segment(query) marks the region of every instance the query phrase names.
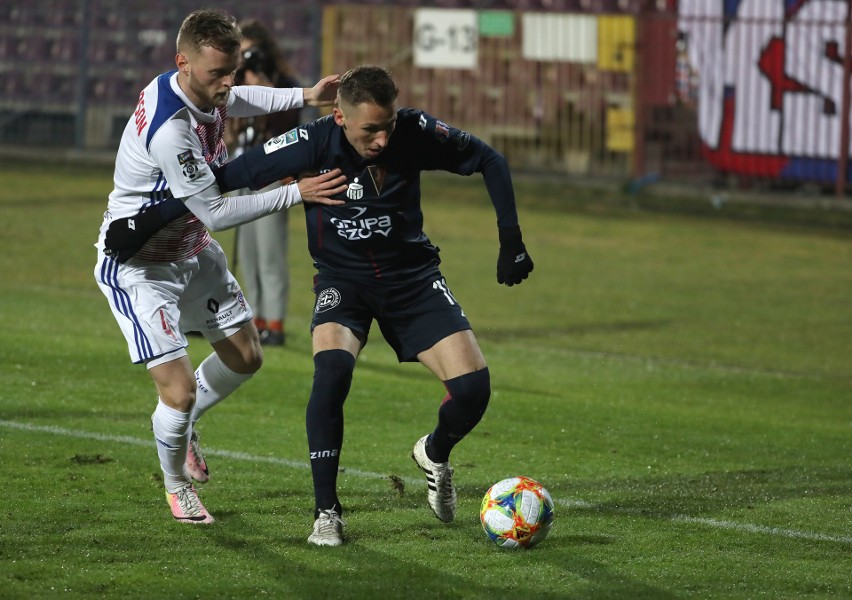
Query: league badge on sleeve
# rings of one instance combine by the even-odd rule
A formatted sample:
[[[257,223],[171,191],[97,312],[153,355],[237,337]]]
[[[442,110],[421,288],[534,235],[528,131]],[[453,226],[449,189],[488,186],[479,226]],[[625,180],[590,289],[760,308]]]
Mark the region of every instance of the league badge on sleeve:
[[[265,154],[269,154],[283,148],[298,142],[300,138],[307,140],[309,135],[305,129],[295,128],[277,137],[268,140],[264,145],[264,150]]]
[[[194,182],[200,175],[201,170],[197,161],[189,150],[177,155],[178,162],[182,167],[182,172],[187,182]]]

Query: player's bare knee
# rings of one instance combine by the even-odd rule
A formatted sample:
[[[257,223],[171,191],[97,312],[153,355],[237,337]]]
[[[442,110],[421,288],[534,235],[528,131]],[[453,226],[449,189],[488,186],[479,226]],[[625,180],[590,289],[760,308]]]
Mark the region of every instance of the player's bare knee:
[[[233,346],[215,347],[215,351],[225,366],[236,373],[244,375],[252,375],[259,371],[263,364],[264,357],[262,348],[258,341],[257,343],[247,344],[240,347]]]
[[[263,352],[260,346],[258,344],[257,348],[254,348],[249,352],[244,355],[243,365],[243,370],[236,371],[244,374],[253,374],[260,370],[263,364],[264,358]]]
[[[164,386],[158,386],[160,399],[168,406],[180,412],[188,413],[194,408],[196,399],[196,388],[193,381],[191,387],[178,383],[174,385]]]

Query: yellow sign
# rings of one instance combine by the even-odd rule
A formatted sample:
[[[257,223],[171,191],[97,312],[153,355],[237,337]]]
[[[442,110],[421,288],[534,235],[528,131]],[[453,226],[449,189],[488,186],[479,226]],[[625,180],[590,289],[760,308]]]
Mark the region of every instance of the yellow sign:
[[[607,150],[614,152],[632,152],[634,149],[634,112],[632,108],[608,107],[606,115],[606,144]]]
[[[627,72],[632,72],[634,64],[635,34],[635,20],[632,16],[612,15],[603,15],[598,18],[598,68],[605,70]]]

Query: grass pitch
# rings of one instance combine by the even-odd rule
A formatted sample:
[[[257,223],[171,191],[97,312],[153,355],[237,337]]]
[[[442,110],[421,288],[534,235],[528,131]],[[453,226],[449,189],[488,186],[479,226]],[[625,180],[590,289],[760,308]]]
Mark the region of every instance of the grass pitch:
[[[312,377],[308,326],[313,297],[300,208],[291,213],[292,296],[286,348],[268,350],[262,372],[199,422],[214,479],[200,491],[217,524],[203,528],[172,523],[164,498],[148,422],[156,397],[144,368],[130,366],[123,340],[93,279],[94,241],[111,185],[110,172],[101,167],[1,166],[0,235],[6,246],[0,258],[0,490],[0,598],[249,598],[487,598],[517,595],[530,598],[849,598],[852,567],[852,242],[844,231],[762,220],[725,220],[637,210],[553,183],[517,182],[525,240],[537,267],[529,280],[514,288],[497,286],[495,219],[479,179],[428,177],[424,191],[425,229],[442,249],[444,275],[469,316],[491,367],[493,396],[484,420],[453,454],[460,502],[456,522],[445,526],[434,518],[425,503],[425,482],[408,456],[414,441],[432,428],[444,389],[421,365],[398,365],[376,330],[359,361],[349,399],[340,485],[347,512],[346,544],[340,548],[308,547],[312,502],[303,415]],[[543,482],[556,500],[556,523],[548,539],[532,551],[503,551],[490,544],[478,524],[479,501],[492,482],[519,473]],[[194,337],[189,350],[196,365],[209,350]],[[217,235],[230,255],[234,238]]]

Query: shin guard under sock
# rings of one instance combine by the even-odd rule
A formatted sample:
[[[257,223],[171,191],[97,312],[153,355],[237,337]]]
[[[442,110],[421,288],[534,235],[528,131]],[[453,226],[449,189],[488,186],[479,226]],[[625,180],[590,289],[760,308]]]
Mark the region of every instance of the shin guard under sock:
[[[160,400],[152,416],[152,426],[164,479],[165,489],[172,494],[189,480],[184,469],[187,451],[189,427],[189,413],[184,413],[170,407]]]
[[[343,514],[336,492],[336,483],[344,428],[343,405],[350,389],[355,363],[353,355],[344,350],[328,350],[317,353],[314,357],[315,370],[312,389],[306,413],[306,426],[315,496],[315,518],[320,509],[328,510],[336,505],[338,513]]]

